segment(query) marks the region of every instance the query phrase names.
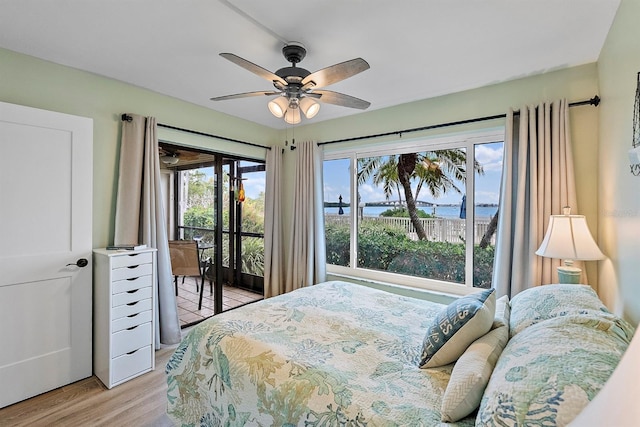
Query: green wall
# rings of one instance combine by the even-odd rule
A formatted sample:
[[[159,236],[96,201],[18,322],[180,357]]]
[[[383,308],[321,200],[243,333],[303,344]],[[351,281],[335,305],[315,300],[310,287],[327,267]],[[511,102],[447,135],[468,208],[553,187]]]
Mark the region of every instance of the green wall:
[[[120,115],[125,112],[157,117],[157,122],[269,146],[277,141],[278,133],[272,129],[220,113],[131,85],[6,50],[0,49],[0,101],[93,118],[94,128],[94,156],[93,247],[103,247],[112,242],[115,206],[115,195],[117,187],[118,151],[120,132]],[[265,151],[223,141],[160,129],[159,136],[169,140],[180,140],[188,144],[206,147],[226,152],[234,152],[255,158],[264,158]],[[30,165],[25,160],[25,171]]]
[[[598,61],[600,89],[603,101],[600,110],[600,125],[598,159],[599,167],[599,233],[601,248],[608,258],[600,263],[600,295],[608,306],[637,324],[640,320],[640,282],[638,278],[640,270],[640,177],[635,177],[630,173],[628,155],[632,142],[633,107],[637,83],[637,74],[640,70],[640,27],[637,22],[640,15],[640,0],[623,0],[621,4]]]

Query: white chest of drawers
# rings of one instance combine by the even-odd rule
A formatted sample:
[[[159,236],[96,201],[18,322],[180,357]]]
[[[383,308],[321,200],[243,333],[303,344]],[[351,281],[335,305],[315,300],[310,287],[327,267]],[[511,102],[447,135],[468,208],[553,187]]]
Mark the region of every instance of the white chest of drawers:
[[[96,248],[93,252],[94,260],[94,373],[107,387],[111,388],[155,368],[154,341],[154,323],[156,268],[156,249],[148,249],[133,251],[115,251]]]

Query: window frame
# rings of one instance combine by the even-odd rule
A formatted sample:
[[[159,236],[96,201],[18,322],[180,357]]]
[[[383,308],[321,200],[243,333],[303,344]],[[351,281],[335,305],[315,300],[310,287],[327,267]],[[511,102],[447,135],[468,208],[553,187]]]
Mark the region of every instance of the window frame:
[[[473,167],[476,145],[489,143],[504,142],[504,126],[473,131],[394,140],[386,142],[357,146],[335,148],[328,146],[324,149],[323,163],[328,160],[349,159],[350,201],[352,207],[357,199],[357,158],[372,157],[411,152],[419,152],[448,149],[466,149],[466,170],[474,172],[467,175],[465,185],[467,206],[475,207],[475,172]],[[349,211],[350,221],[350,267],[326,264],[327,274],[367,281],[390,283],[415,288],[451,294],[463,295],[475,292],[479,289],[473,286],[474,239],[465,234],[465,283],[461,284],[439,280],[363,268],[357,266],[357,238],[358,226],[357,209],[351,207]],[[475,209],[468,209],[465,221],[465,231],[474,232]]]

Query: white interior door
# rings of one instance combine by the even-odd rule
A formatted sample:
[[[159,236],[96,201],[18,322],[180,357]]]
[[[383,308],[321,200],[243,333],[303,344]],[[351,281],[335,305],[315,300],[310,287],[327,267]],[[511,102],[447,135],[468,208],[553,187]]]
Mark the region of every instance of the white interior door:
[[[0,408],[89,376],[92,372],[92,167],[93,123],[91,119],[4,103],[0,103],[0,150],[4,159],[0,172]],[[90,262],[82,268],[74,264],[81,258]]]

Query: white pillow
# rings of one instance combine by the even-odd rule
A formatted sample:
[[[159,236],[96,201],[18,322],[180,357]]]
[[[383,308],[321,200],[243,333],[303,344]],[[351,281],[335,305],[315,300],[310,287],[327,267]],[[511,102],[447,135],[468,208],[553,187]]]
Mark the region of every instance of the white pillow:
[[[443,422],[455,422],[467,416],[479,407],[485,389],[498,359],[508,340],[508,327],[502,323],[472,343],[457,361],[452,372],[450,380],[443,396],[441,414]]]
[[[496,302],[494,289],[488,289],[481,292],[465,296],[451,303],[435,317],[426,334],[423,343],[423,348],[419,364],[420,368],[428,368],[441,366],[449,364],[458,359],[472,342],[484,335],[491,329],[494,319]]]

